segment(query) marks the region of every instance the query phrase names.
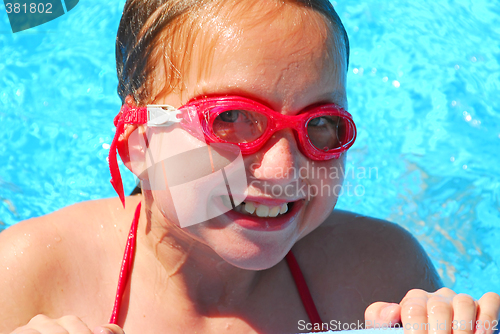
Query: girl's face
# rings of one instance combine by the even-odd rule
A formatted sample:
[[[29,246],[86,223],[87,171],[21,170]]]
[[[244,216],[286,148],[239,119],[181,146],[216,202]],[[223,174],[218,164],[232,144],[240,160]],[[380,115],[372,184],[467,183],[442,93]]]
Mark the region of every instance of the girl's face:
[[[195,46],[190,57],[188,77],[184,80],[185,88],[182,94],[171,94],[155,101],[155,104],[167,104],[179,107],[191,99],[205,96],[236,95],[253,99],[284,115],[296,115],[313,105],[325,103],[334,103],[347,110],[345,47],[340,35],[332,37],[323,17],[314,11],[288,5],[274,19],[256,24],[259,14],[248,15],[248,19],[239,19],[238,23],[219,37],[207,69],[202,65],[203,49]],[[304,156],[299,148],[292,129],[285,129],[275,133],[259,151],[254,154],[243,156],[248,182],[246,203],[253,202],[254,206],[265,205],[272,211],[273,207],[288,207],[288,213],[274,217],[259,217],[255,214],[248,214],[244,208],[233,210],[208,221],[181,229],[179,233],[208,246],[226,261],[238,267],[255,270],[268,268],[280,261],[294,244],[321,224],[330,214],[336,202],[343,181],[342,172],[345,162],[345,154],[338,159],[323,161],[313,161]],[[177,224],[171,199],[165,191],[152,191],[157,210],[153,210],[154,219],[170,224]],[[175,147],[186,149],[199,147],[201,143],[184,130],[176,129],[172,132]],[[260,215],[267,210],[263,206]]]

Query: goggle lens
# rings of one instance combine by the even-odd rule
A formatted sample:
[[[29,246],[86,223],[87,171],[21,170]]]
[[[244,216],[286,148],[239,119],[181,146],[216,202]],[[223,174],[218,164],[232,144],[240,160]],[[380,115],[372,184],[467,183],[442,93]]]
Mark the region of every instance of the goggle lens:
[[[255,141],[263,135],[267,128],[268,120],[266,116],[258,112],[245,110],[226,110],[217,115],[212,124],[213,133],[221,140],[231,143],[247,143]]]
[[[326,115],[313,118],[307,123],[307,134],[312,144],[318,149],[325,152],[335,149],[340,148],[345,141],[346,140],[345,135],[346,122],[344,118],[337,116]]]

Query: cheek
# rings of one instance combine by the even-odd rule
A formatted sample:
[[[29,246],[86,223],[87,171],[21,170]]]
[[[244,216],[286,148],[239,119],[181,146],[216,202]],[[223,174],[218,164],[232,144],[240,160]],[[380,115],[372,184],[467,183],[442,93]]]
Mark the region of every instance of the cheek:
[[[173,200],[170,192],[167,186],[166,190],[152,190],[152,195],[155,204],[157,208],[164,217],[171,223],[175,225],[180,227],[181,225],[178,218]]]
[[[145,167],[145,173],[143,179],[143,188],[151,191],[155,204],[162,215],[175,225],[182,226],[176,208],[179,210],[185,210],[184,206],[179,207],[179,199],[174,187],[170,190],[169,185],[173,186],[179,182],[183,175],[179,174],[176,170],[183,162],[175,158],[199,146],[192,142],[192,137],[186,134],[182,130],[174,128],[171,129],[149,128],[147,134],[149,145],[144,155]]]
[[[311,170],[310,185],[312,189],[311,194],[312,196],[316,192],[315,200],[321,203],[321,206],[324,206],[326,211],[331,211],[336,203],[339,195],[342,194],[342,189],[345,173],[345,154],[344,154],[338,159],[317,164]]]
[[[162,133],[151,137],[149,150],[146,154],[147,170],[147,177],[144,183],[152,192],[155,203],[159,210],[166,218],[182,228],[201,223],[224,214],[230,209],[223,203],[221,196],[229,197],[228,186],[230,187],[234,205],[240,204],[244,199],[247,186],[245,170],[241,155],[231,156],[232,151],[225,147],[226,150],[214,144],[210,150],[206,145],[183,132],[177,134],[173,133]]]

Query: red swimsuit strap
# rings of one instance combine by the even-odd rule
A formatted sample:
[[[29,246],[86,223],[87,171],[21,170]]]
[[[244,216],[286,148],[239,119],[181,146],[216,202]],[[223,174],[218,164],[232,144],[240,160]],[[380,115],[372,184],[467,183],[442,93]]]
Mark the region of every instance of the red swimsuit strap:
[[[320,329],[322,322],[307,285],[301,270],[295,257],[291,250],[290,250],[286,256],[286,260],[291,272],[304,307],[313,326],[315,328],[314,324],[318,323]]]
[[[120,272],[119,276],[119,280],[117,289],[113,311],[110,320],[110,324],[118,324],[118,319],[119,313],[121,306],[123,295],[125,291],[132,268],[135,254],[136,239],[137,233],[137,229],[140,213],[141,207],[141,203],[139,203],[136,209],[134,217],[129,234],[127,242]]]
[[[141,203],[139,203],[135,211],[134,217],[128,237],[119,277],[119,279],[113,311],[109,322],[112,324],[118,324],[118,318],[123,296],[131,273],[134,260],[137,234],[137,229],[141,207]],[[286,259],[296,285],[301,299],[310,320],[313,324],[317,323],[321,324],[321,319],[312,298],[309,290],[299,266],[293,253],[291,251],[286,255]]]

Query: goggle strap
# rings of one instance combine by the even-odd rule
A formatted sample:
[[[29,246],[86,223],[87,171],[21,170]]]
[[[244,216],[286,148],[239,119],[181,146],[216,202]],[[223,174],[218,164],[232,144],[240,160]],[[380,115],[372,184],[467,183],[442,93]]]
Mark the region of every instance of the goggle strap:
[[[111,142],[108,160],[110,170],[111,178],[110,182],[118,195],[125,209],[125,199],[123,185],[121,176],[117,160],[117,146],[120,135],[124,132],[125,124],[143,124],[147,123],[147,108],[143,107],[132,107],[127,104],[124,104],[119,113],[114,119],[114,123],[116,127],[116,131],[112,143]]]
[[[134,107],[127,104],[124,104],[121,109],[117,116],[114,118],[114,123],[116,127],[120,121],[126,124],[147,124],[147,107]]]
[[[121,201],[124,208],[125,208],[125,204],[124,191],[120,172],[117,160],[117,144],[119,136],[123,133],[124,127],[124,123],[120,121],[117,125],[115,135],[111,144],[108,159],[111,177],[110,181],[115,191],[118,195]]]

